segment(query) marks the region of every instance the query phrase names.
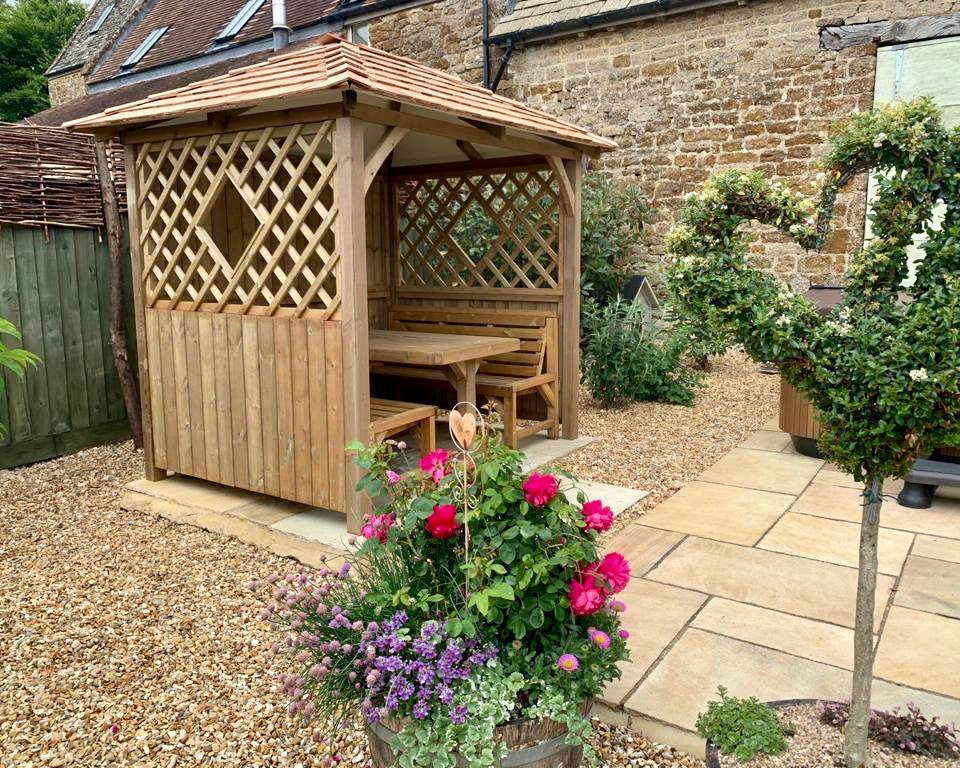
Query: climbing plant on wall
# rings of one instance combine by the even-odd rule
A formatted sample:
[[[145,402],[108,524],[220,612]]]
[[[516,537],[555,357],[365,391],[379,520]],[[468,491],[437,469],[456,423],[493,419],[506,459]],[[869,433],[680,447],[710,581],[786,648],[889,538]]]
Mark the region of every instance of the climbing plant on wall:
[[[960,438],[960,133],[946,130],[936,107],[925,98],[852,115],[840,129],[824,162],[824,184],[818,200],[809,199],[758,173],[730,171],[710,179],[700,192],[690,197],[668,239],[671,286],[683,309],[737,340],[755,360],[777,362],[784,377],[805,394],[817,408],[822,426],[820,446],[829,458],[864,484],[855,639],[855,664],[850,721],[845,736],[845,763],[850,768],[868,764],[866,745],[874,651],[872,639],[877,563],[877,539],[884,478],[904,476],[920,454]],[[870,217],[873,235],[851,259],[846,279],[847,300],[828,317],[820,317],[814,306],[782,281],[751,266],[747,234],[739,228],[751,220],[778,228],[808,250],[823,246],[838,193],[855,175],[876,170],[877,193]],[[907,274],[907,248],[916,233],[924,236],[926,254],[908,291],[902,287]],[[945,217],[939,230],[931,224],[931,214],[938,201],[945,202]]]

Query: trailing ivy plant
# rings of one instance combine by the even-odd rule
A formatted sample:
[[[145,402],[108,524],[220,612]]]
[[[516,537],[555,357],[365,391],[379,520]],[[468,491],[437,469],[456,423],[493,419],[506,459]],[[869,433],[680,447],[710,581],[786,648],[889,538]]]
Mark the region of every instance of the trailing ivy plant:
[[[868,764],[866,748],[874,651],[872,640],[879,517],[884,477],[903,477],[922,453],[960,438],[960,133],[945,128],[938,109],[926,98],[852,115],[832,141],[819,201],[810,200],[759,174],[731,171],[712,178],[686,204],[668,240],[672,284],[683,309],[739,341],[755,360],[777,362],[784,377],[812,400],[822,424],[820,446],[831,460],[864,484],[855,639],[855,667],[850,718],[845,737],[845,764],[850,768]],[[753,220],[790,234],[805,249],[822,247],[838,193],[856,174],[877,170],[877,193],[870,217],[873,235],[852,257],[846,277],[847,300],[828,317],[821,318],[812,304],[777,278],[754,268],[749,261],[747,236],[739,227]],[[906,292],[907,250],[916,232],[925,238],[925,259],[917,266],[915,283]],[[941,228],[934,228],[931,214],[941,200],[946,208]]]
[[[6,345],[3,340],[4,336],[11,337],[18,342],[22,340],[21,334],[13,324],[4,318],[0,318],[0,396],[4,396],[5,388],[5,380],[3,374],[4,369],[10,371],[13,375],[22,380],[25,376],[27,369],[36,366],[39,361],[38,357],[30,351],[20,348],[12,348]],[[7,435],[7,426],[0,422],[0,440]]]

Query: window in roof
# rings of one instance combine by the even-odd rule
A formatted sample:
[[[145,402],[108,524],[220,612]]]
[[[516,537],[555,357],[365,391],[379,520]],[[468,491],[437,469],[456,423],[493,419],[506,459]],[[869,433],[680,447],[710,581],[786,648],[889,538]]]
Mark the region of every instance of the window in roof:
[[[114,3],[109,3],[103,10],[98,17],[89,31],[90,35],[97,33],[102,27],[106,20],[114,9],[115,5]]]
[[[224,27],[215,39],[217,43],[226,41],[236,36],[257,11],[261,8],[266,0],[248,0],[228,24]]]
[[[153,29],[147,36],[122,64],[120,68],[129,68],[134,66],[141,61],[169,28],[165,26]]]
[[[370,45],[369,25],[366,23],[348,26],[346,30],[347,34],[347,39],[351,42],[366,45]]]

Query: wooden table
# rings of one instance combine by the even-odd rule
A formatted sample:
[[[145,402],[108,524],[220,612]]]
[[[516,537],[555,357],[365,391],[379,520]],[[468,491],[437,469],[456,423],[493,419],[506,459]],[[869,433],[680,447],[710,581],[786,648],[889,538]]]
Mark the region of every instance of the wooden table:
[[[476,375],[480,362],[485,358],[519,350],[521,346],[520,339],[501,337],[476,336],[440,333],[399,331],[377,329],[369,331],[369,358],[374,362],[442,368],[445,375],[456,389],[458,401],[476,402]]]

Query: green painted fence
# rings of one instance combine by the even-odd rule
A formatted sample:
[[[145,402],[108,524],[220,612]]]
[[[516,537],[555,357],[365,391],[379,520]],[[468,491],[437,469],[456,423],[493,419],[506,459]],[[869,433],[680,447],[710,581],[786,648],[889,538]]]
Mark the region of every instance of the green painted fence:
[[[0,441],[0,469],[31,463],[130,435],[109,339],[109,260],[106,240],[96,230],[54,226],[41,229],[0,223],[0,315],[14,323],[23,333],[23,346],[40,356],[43,364],[29,371],[24,382],[5,373],[5,393],[0,396],[0,421],[8,426],[7,436]],[[132,306],[129,275],[125,276],[128,309]],[[133,336],[132,310],[128,317],[129,336]]]

